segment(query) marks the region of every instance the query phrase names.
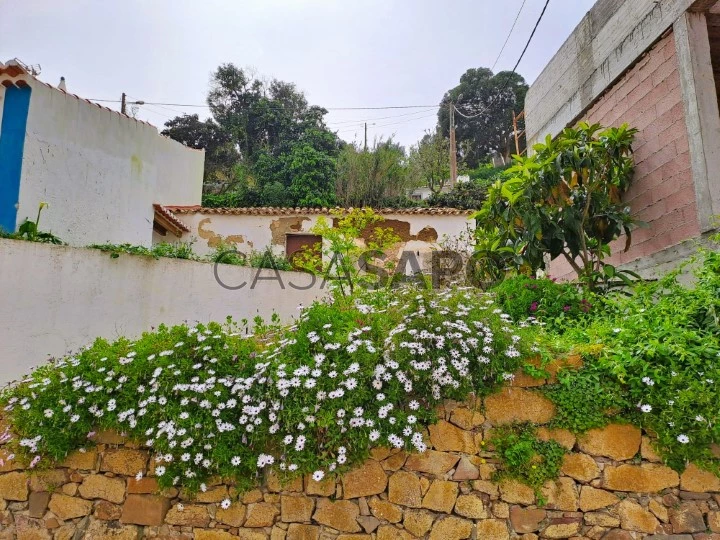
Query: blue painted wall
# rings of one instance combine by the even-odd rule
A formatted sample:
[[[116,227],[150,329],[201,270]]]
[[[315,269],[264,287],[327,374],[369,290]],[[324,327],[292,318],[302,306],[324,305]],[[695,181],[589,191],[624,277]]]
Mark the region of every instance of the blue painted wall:
[[[17,211],[16,205],[19,199],[19,193],[22,169],[23,152],[26,128],[31,92],[29,87],[18,88],[13,86],[5,89],[5,95],[2,119],[2,124],[0,128],[0,228],[13,233],[16,227]]]

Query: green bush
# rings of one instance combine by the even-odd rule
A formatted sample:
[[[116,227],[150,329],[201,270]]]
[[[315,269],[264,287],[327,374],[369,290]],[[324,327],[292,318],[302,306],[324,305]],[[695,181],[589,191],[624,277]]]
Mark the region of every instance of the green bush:
[[[563,371],[559,375],[557,384],[546,387],[543,392],[556,404],[556,414],[552,422],[553,426],[568,429],[574,433],[581,433],[590,429],[602,427],[612,421],[623,421],[621,413],[632,409],[632,405],[629,401],[624,388],[616,379],[607,376],[603,369],[591,362],[589,366],[577,371]]]
[[[596,300],[594,296],[572,283],[559,283],[547,278],[534,278],[523,275],[517,275],[506,279],[493,289],[501,308],[516,320],[523,320],[529,317],[534,317],[551,326],[557,326],[569,320],[585,317],[592,313]]]
[[[214,263],[235,265],[240,266],[249,266],[249,263],[247,255],[238,251],[234,245],[221,242],[215,247],[211,253],[207,255],[207,260]]]
[[[443,207],[473,210],[477,210],[481,208],[486,198],[488,186],[486,183],[478,181],[470,181],[456,184],[451,190],[445,193],[432,194],[427,201],[428,206],[435,207]]]
[[[567,328],[558,339],[567,347],[597,351],[597,358],[588,357],[588,368],[566,374],[560,385],[547,393],[558,404],[558,420],[571,428],[582,430],[603,423],[602,416],[620,415],[657,434],[659,449],[671,467],[681,470],[689,460],[718,471],[718,461],[711,456],[709,445],[720,442],[720,394],[717,389],[720,382],[720,252],[706,252],[695,274],[695,282],[690,288],[678,282],[679,270],[671,273],[657,282],[638,285],[630,297],[619,295],[605,298],[601,315]]]
[[[289,271],[293,269],[292,265],[284,256],[275,254],[269,249],[262,251],[252,251],[249,256],[249,263],[251,267],[260,268],[269,268],[279,270]]]
[[[122,244],[94,244],[87,247],[96,249],[110,253],[111,258],[117,258],[122,254],[138,255],[149,256],[157,259],[161,257],[170,258],[176,258],[190,260],[199,260],[192,250],[192,242],[180,242],[175,244],[163,242],[154,245],[150,248],[143,246],[133,245],[128,243]]]

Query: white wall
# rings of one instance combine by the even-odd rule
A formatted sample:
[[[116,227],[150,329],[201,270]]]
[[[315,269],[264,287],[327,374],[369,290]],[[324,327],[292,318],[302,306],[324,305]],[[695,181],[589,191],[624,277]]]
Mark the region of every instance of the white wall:
[[[204,152],[190,149],[159,135],[155,127],[97,106],[33,79],[24,150],[19,206],[17,218],[20,225],[28,216],[33,220],[41,200],[50,204],[41,217],[41,229],[50,230],[71,245],[83,246],[93,243],[128,243],[149,246],[152,241],[153,203],[178,204],[199,204],[201,195]]]
[[[319,216],[314,214],[278,215],[240,215],[217,214],[196,212],[189,214],[175,214],[191,230],[179,240],[193,243],[193,251],[202,256],[212,253],[218,239],[244,253],[252,251],[264,251],[268,246],[276,255],[285,255],[285,234],[310,234]],[[474,230],[474,220],[465,215],[401,214],[382,214],[386,221],[395,220],[410,223],[410,236],[416,236],[423,228],[430,227],[437,233],[437,241],[426,241],[418,239],[407,240],[397,247],[398,255],[401,250],[413,251],[422,269],[427,272],[431,267],[431,252],[440,248],[445,237],[456,237],[469,229]],[[177,239],[169,234],[165,237],[154,235],[154,242],[173,242]],[[280,232],[273,239],[273,221]],[[287,228],[290,223],[296,224],[296,230]],[[380,221],[376,226],[383,227],[388,226]],[[326,215],[326,219],[331,220],[332,216]],[[407,272],[412,272],[408,266]]]
[[[182,241],[193,241],[193,250],[200,255],[205,255],[213,251],[213,244],[218,236],[225,242],[234,243],[238,251],[265,250],[269,245],[276,254],[285,254],[284,233],[282,243],[273,243],[272,222],[280,220],[293,221],[299,225],[298,230],[286,230],[287,233],[311,234],[311,229],[316,223],[319,216],[314,214],[276,215],[219,214],[197,212],[186,214],[176,213],[177,217],[188,226],[190,232],[183,235]],[[436,248],[444,236],[457,236],[469,227],[474,228],[474,221],[467,215],[395,214],[382,214],[384,220],[395,220],[410,223],[410,235],[417,235],[424,227],[432,227],[437,233],[439,242],[422,242],[414,239],[406,243],[409,249],[420,249],[424,250]],[[156,236],[156,241],[172,241],[173,237],[168,236],[164,238]],[[377,227],[384,227],[383,222],[378,222]],[[332,216],[326,215],[326,219],[331,220]],[[276,227],[283,228],[279,223]]]
[[[155,140],[156,151],[155,162],[157,169],[157,177],[154,203],[180,205],[195,205],[201,203],[202,195],[202,182],[204,171],[204,150],[198,150],[187,147],[172,139],[162,136],[157,136]]]
[[[89,344],[97,337],[112,339],[122,336],[135,337],[161,323],[224,321],[229,314],[237,320],[259,316],[268,318],[276,311],[285,322],[296,315],[298,304],[308,305],[324,294],[318,283],[310,290],[296,290],[288,285],[306,286],[310,279],[307,275],[291,272],[280,272],[284,289],[275,281],[258,281],[255,289],[250,287],[256,275],[257,269],[222,265],[217,273],[227,285],[247,284],[244,288],[234,291],[225,289],[215,281],[213,264],[171,259],[156,259],[122,254],[117,260],[102,251],[0,239],[0,384],[19,378],[52,356],[59,356]],[[275,272],[261,269],[261,277],[275,277]]]

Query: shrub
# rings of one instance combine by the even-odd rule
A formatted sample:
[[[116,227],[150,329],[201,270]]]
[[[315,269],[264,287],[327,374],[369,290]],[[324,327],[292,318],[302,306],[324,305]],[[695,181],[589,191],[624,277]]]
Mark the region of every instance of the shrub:
[[[435,418],[436,405],[446,398],[463,400],[472,392],[483,396],[516,371],[533,347],[529,328],[516,326],[486,297],[472,290],[424,291],[401,289],[392,295],[374,291],[351,298],[337,297],[333,303],[317,303],[303,312],[297,324],[274,335],[242,336],[233,325],[209,325],[162,327],[134,341],[123,339],[110,343],[102,339],[75,355],[37,369],[24,382],[2,393],[0,400],[14,430],[20,435],[16,449],[28,455],[62,459],[71,451],[91,443],[96,428],[118,430],[154,449],[160,486],[181,484],[193,490],[214,475],[236,479],[241,488],[249,488],[270,465],[283,477],[312,472],[316,479],[364,459],[373,445],[425,450],[422,432]]]
[[[288,271],[293,269],[292,264],[282,255],[275,255],[269,248],[264,251],[252,251],[249,256],[249,262],[251,267],[260,268],[268,268]]]
[[[378,268],[390,268],[394,264],[385,258],[385,251],[392,248],[401,240],[391,227],[383,228],[384,217],[369,208],[356,208],[349,211],[337,209],[331,211],[332,221],[320,216],[314,226],[310,229],[311,233],[322,237],[323,241],[319,250],[314,246],[307,246],[294,257],[293,262],[297,267],[314,274],[322,274],[324,278],[333,279],[337,290],[343,294],[350,295],[360,286],[373,287],[386,285],[381,280],[376,279],[379,274],[370,272],[368,263],[376,263]],[[364,237],[364,247],[357,241]]]
[[[572,283],[559,283],[547,278],[534,278],[523,275],[517,275],[506,279],[492,290],[497,296],[497,300],[502,309],[516,320],[523,320],[529,317],[534,317],[552,326],[559,326],[569,319],[574,319],[587,316],[593,309],[595,298]]]
[[[443,207],[476,210],[481,208],[486,198],[488,186],[485,182],[472,181],[458,183],[449,191],[445,193],[432,194],[427,202],[428,206],[435,207]]]
[[[614,296],[604,299],[602,315],[568,328],[561,338],[569,346],[597,350],[597,358],[588,358],[590,368],[567,374],[558,387],[550,390],[549,395],[558,405],[558,417],[566,426],[584,429],[602,423],[602,416],[621,415],[657,434],[659,449],[671,466],[681,471],[689,460],[720,471],[710,452],[710,443],[720,443],[720,395],[717,390],[720,379],[720,252],[705,252],[702,263],[695,272],[696,280],[692,287],[686,287],[678,282],[679,269],[656,282],[637,285],[633,297]]]
[[[138,255],[149,256],[157,259],[161,257],[185,259],[190,260],[198,260],[192,249],[192,242],[182,242],[175,244],[162,242],[149,247],[134,245],[128,243],[120,244],[91,244],[89,248],[96,249],[110,253],[111,258],[117,258],[123,253],[133,255]]]
[[[568,429],[574,433],[581,433],[588,430],[605,426],[612,420],[623,420],[622,413],[631,409],[632,405],[629,401],[624,387],[614,378],[608,377],[606,372],[600,367],[592,363],[588,366],[578,371],[564,371],[559,374],[557,383],[545,388],[544,392],[556,405],[556,414],[552,422],[553,426]]]
[[[207,260],[214,263],[221,264],[227,264],[241,266],[248,266],[249,262],[246,254],[239,252],[234,245],[221,242],[217,245],[216,245],[211,253],[207,255]]]
[[[192,242],[180,242],[175,244],[163,242],[154,245],[151,251],[154,256],[161,257],[176,258],[190,260],[194,260],[198,258],[194,253],[192,247]]]
[[[577,128],[566,128],[555,140],[548,136],[545,142],[534,146],[535,152],[529,157],[515,156],[515,164],[506,171],[507,181],[498,181],[489,189],[487,199],[478,215],[478,236],[498,238],[497,247],[511,250],[506,262],[517,268],[544,269],[546,258],[565,257],[583,282],[591,288],[600,282],[624,281],[628,276],[603,263],[603,259],[610,253],[609,244],[621,234],[627,235],[625,249],[629,248],[634,220],[622,197],[631,184],[633,174],[632,143],[636,130],[626,126],[601,130],[601,125],[580,123]]]

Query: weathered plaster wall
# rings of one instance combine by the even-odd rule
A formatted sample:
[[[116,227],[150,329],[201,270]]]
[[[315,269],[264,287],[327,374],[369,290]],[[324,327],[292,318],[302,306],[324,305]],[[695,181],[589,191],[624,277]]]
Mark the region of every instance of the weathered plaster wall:
[[[190,149],[159,135],[155,127],[97,106],[32,79],[32,90],[25,142],[17,219],[19,225],[27,217],[34,219],[40,201],[48,202],[50,206],[43,212],[41,228],[53,232],[69,244],[82,246],[94,243],[128,243],[149,246],[152,239],[153,203],[196,204],[200,203],[204,152]]]
[[[0,449],[0,539],[131,539],[148,538],[188,540],[409,540],[425,538],[429,540],[583,539],[630,540],[642,538],[696,540],[717,538],[720,531],[720,478],[691,464],[681,476],[661,463],[650,436],[629,425],[612,424],[577,437],[566,430],[538,427],[540,438],[556,440],[567,449],[559,478],[543,485],[544,506],[530,487],[513,480],[495,481],[495,474],[501,466],[488,439],[494,426],[522,420],[546,425],[554,415],[553,405],[535,389],[512,387],[484,399],[464,403],[448,402],[439,410],[441,420],[425,434],[429,449],[423,454],[377,448],[365,463],[343,475],[317,482],[306,476],[284,485],[270,472],[259,489],[239,494],[231,483],[218,479],[194,498],[175,488],[158,491],[151,451],[112,432],[98,432],[92,439],[98,445],[70,455],[66,460],[41,471],[28,470],[17,460],[7,461],[8,450]],[[515,379],[518,385],[537,385],[543,381]],[[219,504],[228,497],[233,503],[225,510]]]
[[[177,217],[187,225],[191,232],[183,235],[182,241],[194,241],[193,248],[196,253],[203,255],[210,253],[221,242],[234,245],[238,251],[248,253],[253,250],[263,250],[269,247],[278,255],[284,255],[286,234],[308,233],[317,222],[318,214],[278,215],[235,215],[202,213],[198,212],[190,214],[177,214]],[[444,237],[455,237],[470,228],[474,230],[474,221],[467,215],[431,215],[383,214],[385,221],[377,224],[381,228],[392,227],[402,239],[402,244],[397,247],[397,251],[406,250],[415,252],[424,268],[429,268],[429,255],[433,249],[437,249]],[[168,241],[167,237],[163,238],[156,236],[155,241]],[[330,216],[326,214],[325,219],[332,220]]]
[[[684,111],[674,36],[670,31],[629,71],[622,76],[587,112],[582,119],[592,123],[599,123],[605,126],[617,126],[625,122],[639,130],[633,147],[636,170],[633,184],[624,199],[630,206],[635,217],[649,225],[633,231],[631,248],[627,253],[623,252],[625,241],[624,236],[611,245],[613,256],[607,261],[613,264],[626,264],[645,258],[700,234]],[[550,265],[550,275],[565,278],[575,276],[565,260],[558,259]],[[653,277],[661,268],[644,265],[641,269],[646,276]]]
[[[255,288],[250,288],[257,274],[256,269],[223,265],[218,269],[219,278],[230,287],[248,283],[240,290],[227,290],[216,281],[212,264],[178,260],[121,255],[117,260],[98,250],[82,249],[0,239],[0,384],[16,379],[47,360],[49,355],[60,356],[89,344],[98,336],[112,339],[122,336],[135,337],[161,323],[179,324],[185,321],[193,322],[224,321],[228,314],[239,320],[260,315],[266,318],[276,311],[285,322],[295,315],[299,304],[307,305],[322,295],[319,284],[308,290],[297,290],[288,285],[291,281],[299,286],[308,285],[307,275],[288,272],[280,272],[284,290],[277,281],[258,281]],[[272,271],[261,270],[263,277],[276,276]]]

